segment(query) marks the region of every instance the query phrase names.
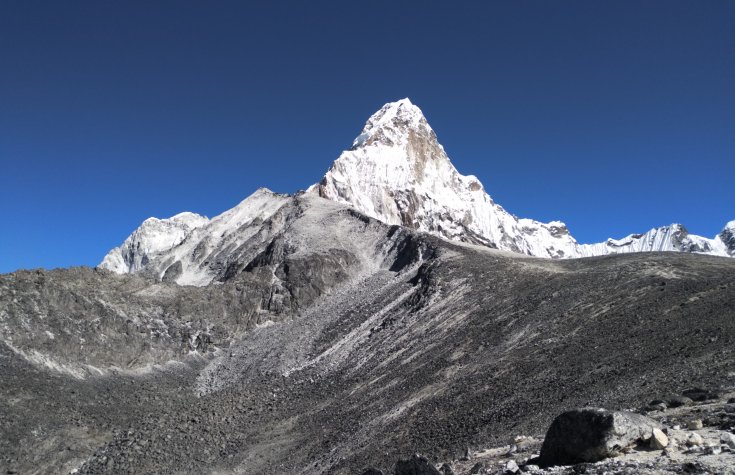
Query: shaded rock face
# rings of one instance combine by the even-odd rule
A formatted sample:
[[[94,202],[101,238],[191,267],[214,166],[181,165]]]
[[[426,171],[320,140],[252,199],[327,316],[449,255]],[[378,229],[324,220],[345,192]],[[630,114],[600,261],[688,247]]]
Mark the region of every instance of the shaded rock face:
[[[442,475],[426,458],[418,455],[415,455],[409,459],[400,460],[395,464],[394,475]]]
[[[369,468],[364,471],[363,471],[361,475],[384,475],[383,471],[373,468]]]
[[[433,255],[435,246],[422,237],[399,227],[390,227],[337,204],[311,197],[303,200],[295,199],[287,206],[289,233],[281,229],[264,240],[250,241],[251,247],[229,257],[242,256],[243,260],[230,260],[215,286],[180,286],[175,283],[184,268],[181,260],[169,265],[160,282],[149,274],[119,275],[100,269],[78,268],[49,271],[22,271],[0,276],[0,340],[30,361],[80,377],[105,371],[113,367],[133,370],[178,359],[192,351],[207,357],[217,349],[227,348],[235,338],[259,324],[279,321],[299,314],[326,293],[363,274],[382,267],[397,272]],[[326,233],[336,229],[343,235],[330,241],[311,229],[312,223],[319,220]]]
[[[722,241],[726,248],[728,255],[735,256],[735,220],[726,225],[719,235],[719,239]]]
[[[637,444],[652,437],[654,428],[659,428],[659,424],[644,416],[629,412],[622,412],[591,408],[585,408],[566,412],[558,416],[552,423],[547,432],[541,451],[539,462],[541,466],[568,465],[585,462],[594,462],[618,455],[626,448]]]
[[[683,396],[692,400],[693,401],[701,402],[711,400],[717,400],[723,392],[715,389],[695,388],[690,388],[682,392]]]

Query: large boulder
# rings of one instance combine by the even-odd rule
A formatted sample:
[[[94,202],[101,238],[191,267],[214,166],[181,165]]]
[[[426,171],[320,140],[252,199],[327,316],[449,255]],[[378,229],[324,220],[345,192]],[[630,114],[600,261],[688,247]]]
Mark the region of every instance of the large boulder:
[[[419,455],[415,455],[411,457],[412,458],[399,460],[396,463],[394,470],[394,475],[443,475],[425,458]]]
[[[722,391],[715,389],[706,389],[695,387],[683,391],[682,395],[689,398],[694,401],[701,402],[719,399],[722,395]]]
[[[644,416],[629,412],[611,411],[595,408],[583,408],[566,412],[556,417],[548,430],[542,446],[539,461],[540,466],[567,465],[586,462],[594,462],[618,455],[625,449],[651,439],[654,428],[661,428],[656,422]]]

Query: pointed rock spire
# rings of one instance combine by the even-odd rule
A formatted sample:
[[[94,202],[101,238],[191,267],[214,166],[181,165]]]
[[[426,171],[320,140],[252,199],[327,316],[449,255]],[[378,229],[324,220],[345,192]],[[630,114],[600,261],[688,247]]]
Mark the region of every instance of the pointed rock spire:
[[[426,120],[421,110],[407,98],[395,102],[387,103],[369,118],[360,134],[356,137],[352,145],[352,149],[371,145],[375,143],[387,145],[397,145],[407,140],[410,134],[418,135],[431,136],[435,139],[433,131]]]
[[[494,203],[477,178],[460,174],[452,164],[420,109],[406,98],[385,105],[370,117],[351,148],[340,155],[320,183],[311,187],[310,191],[329,199],[347,204],[366,214],[389,224],[397,224],[432,233],[450,239],[485,245],[511,251],[547,257],[565,257],[573,254],[577,242],[566,232],[559,232],[564,224],[556,222],[553,226],[530,220],[519,220]]]

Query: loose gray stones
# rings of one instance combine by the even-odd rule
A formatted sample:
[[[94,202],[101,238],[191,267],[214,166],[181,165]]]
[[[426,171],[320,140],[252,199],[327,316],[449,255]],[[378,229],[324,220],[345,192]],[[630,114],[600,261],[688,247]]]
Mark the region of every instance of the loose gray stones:
[[[540,452],[539,462],[540,466],[567,465],[585,462],[595,462],[610,457],[618,455],[625,449],[652,438],[654,428],[660,428],[656,422],[644,416],[635,413],[592,408],[584,408],[565,412],[555,419],[548,430]]]
[[[722,452],[722,448],[718,445],[711,445],[706,447],[705,452],[706,454],[711,455],[718,455]]]
[[[441,471],[442,475],[454,475],[454,472],[451,467],[448,463],[444,463],[440,468],[440,473]]]

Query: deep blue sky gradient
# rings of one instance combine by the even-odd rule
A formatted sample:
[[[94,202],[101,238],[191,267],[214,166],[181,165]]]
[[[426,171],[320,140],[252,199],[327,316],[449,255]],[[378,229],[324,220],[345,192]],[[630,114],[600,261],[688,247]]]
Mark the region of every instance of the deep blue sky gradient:
[[[188,209],[212,217],[234,205],[260,186],[291,193],[316,181],[359,132],[366,118],[384,103],[407,96],[423,110],[460,173],[478,175],[493,198],[517,216],[565,221],[579,242],[593,242],[682,221],[692,232],[712,237],[735,215],[735,1],[590,1],[404,2],[88,1],[7,0],[0,7],[0,273],[22,268],[94,265],[148,216],[166,217]]]

